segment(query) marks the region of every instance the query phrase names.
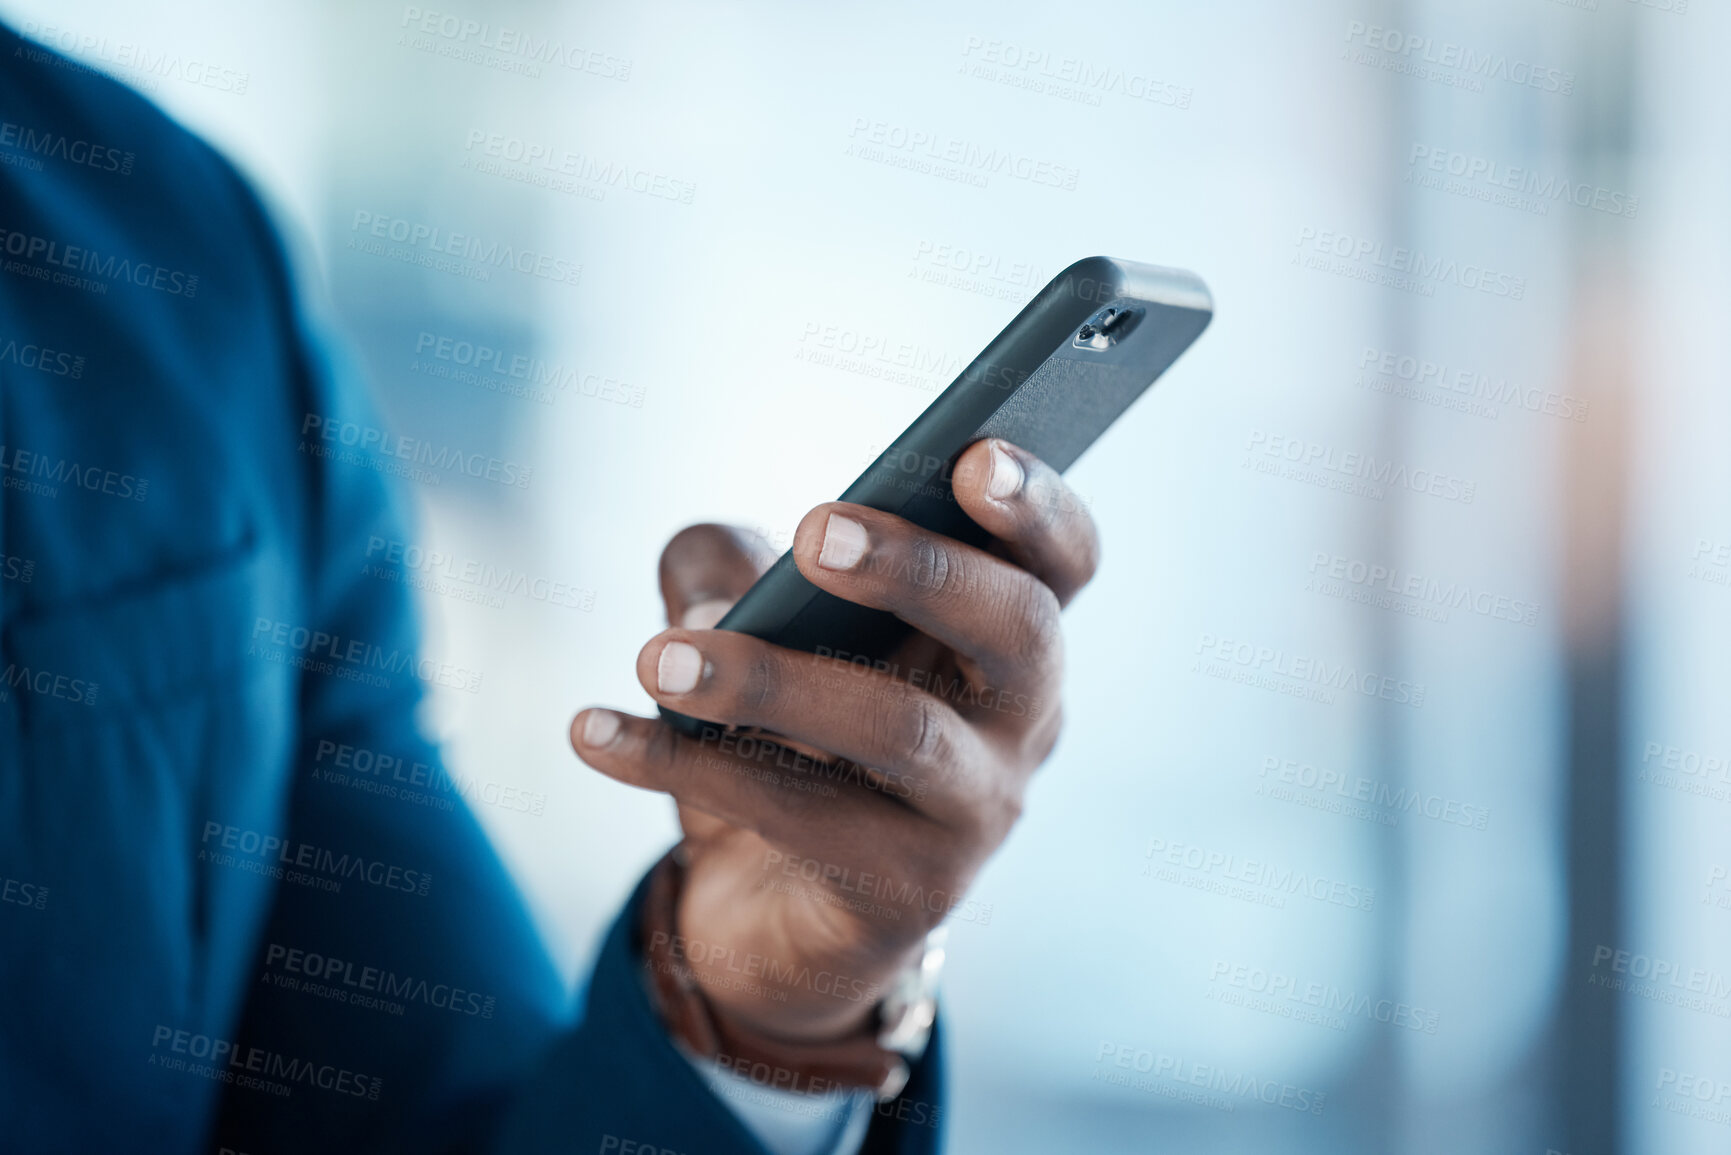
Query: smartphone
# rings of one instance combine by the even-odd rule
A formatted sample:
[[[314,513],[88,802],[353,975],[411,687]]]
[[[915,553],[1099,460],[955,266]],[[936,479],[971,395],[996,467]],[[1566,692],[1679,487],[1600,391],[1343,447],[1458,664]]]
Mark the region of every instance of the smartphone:
[[[959,507],[951,487],[952,470],[960,454],[976,440],[998,436],[1029,451],[1062,473],[1202,334],[1212,317],[1212,298],[1205,284],[1192,272],[1096,256],[1076,262],[1054,278],[839,498],[898,515],[930,531],[974,545],[985,545],[990,536]],[[799,573],[790,550],[777,560],[716,625],[795,650],[876,661],[887,657],[911,629],[890,613],[853,604],[818,589]],[[662,708],[662,715],[679,731],[696,738],[715,724]]]

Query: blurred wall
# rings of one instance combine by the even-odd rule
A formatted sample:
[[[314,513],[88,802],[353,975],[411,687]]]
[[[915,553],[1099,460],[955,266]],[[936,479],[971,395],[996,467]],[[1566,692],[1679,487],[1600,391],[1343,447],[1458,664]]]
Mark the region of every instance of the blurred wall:
[[[1725,1150],[1728,1100],[1704,1101],[1694,1087],[1731,1087],[1731,862],[1727,453],[1726,11],[1686,0],[1059,6],[1018,3],[825,9],[791,4],[251,4],[7,0],[10,22],[133,83],[232,156],[273,202],[394,429],[514,462],[529,480],[413,486],[420,523],[404,547],[454,560],[423,573],[432,650],[485,673],[481,693],[440,697],[431,716],[457,769],[485,784],[480,809],[573,982],[629,884],[675,835],[670,806],[592,775],[567,750],[565,723],[585,703],[651,709],[631,673],[637,646],[662,625],[653,565],[666,537],[696,519],[753,525],[783,548],[801,511],[839,492],[1053,273],[1092,252],[1193,268],[1211,284],[1219,312],[1205,338],[1070,473],[1103,529],[1105,568],[1069,613],[1068,728],[1010,842],[977,882],[978,915],[954,926],[946,987],[957,1095],[949,1126],[955,1151],[1528,1152]],[[1618,834],[1605,878],[1581,858],[1578,644],[1581,578],[1604,586],[1583,620],[1610,624],[1616,673],[1597,820]],[[1583,1138],[1566,1027],[1588,1011],[1619,1024],[1614,1053],[1585,1056],[1607,1079],[1606,1133]],[[454,234],[536,255],[532,273],[431,254]],[[489,47],[505,27],[566,44],[565,62],[532,62]],[[527,576],[529,592],[494,594],[460,578],[469,562]],[[1683,999],[1651,973],[1707,974]],[[1319,663],[1352,678],[1323,686],[1291,672]]]

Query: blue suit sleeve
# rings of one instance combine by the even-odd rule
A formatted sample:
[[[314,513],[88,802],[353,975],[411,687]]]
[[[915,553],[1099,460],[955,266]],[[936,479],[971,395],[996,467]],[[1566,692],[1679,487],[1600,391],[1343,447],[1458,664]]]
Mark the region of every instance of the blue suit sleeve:
[[[480,1151],[607,1150],[606,1137],[652,1141],[666,1151],[756,1154],[763,1149],[671,1045],[639,980],[635,896],[608,935],[588,987],[580,1024],[509,877],[431,744],[414,725],[422,679],[401,669],[374,680],[314,666],[301,677],[300,731],[286,836],[291,852],[361,863],[335,893],[322,884],[281,883],[258,950],[240,1045],[308,1061],[351,1076],[341,1088],[282,1099],[243,1087],[227,1093],[218,1129],[218,1145],[240,1151]],[[403,538],[390,485],[378,471],[309,453],[306,627],[374,653],[415,655],[420,639],[405,587],[361,574],[369,542]],[[917,1153],[937,1150],[942,1048],[934,1042],[903,1095],[874,1118],[863,1151]],[[367,403],[297,309],[305,411],[297,438],[312,427],[380,426]]]
[[[502,1102],[567,1018],[569,1000],[506,871],[416,719],[428,669],[420,664],[414,611],[404,585],[362,573],[370,541],[403,539],[387,479],[374,469],[320,449],[317,431],[329,427],[381,428],[364,394],[333,359],[294,298],[275,235],[267,235],[298,347],[284,351],[298,369],[297,427],[285,430],[306,466],[303,620],[285,623],[332,639],[306,653],[299,678],[298,731],[281,861],[288,864],[255,956],[241,1044],[347,1074],[341,1090],[297,1089],[288,1099],[241,1087],[227,1092],[218,1131],[220,1145],[242,1151],[468,1150],[481,1146]],[[325,659],[325,654],[367,654],[360,664]],[[320,869],[295,872],[302,861]]]

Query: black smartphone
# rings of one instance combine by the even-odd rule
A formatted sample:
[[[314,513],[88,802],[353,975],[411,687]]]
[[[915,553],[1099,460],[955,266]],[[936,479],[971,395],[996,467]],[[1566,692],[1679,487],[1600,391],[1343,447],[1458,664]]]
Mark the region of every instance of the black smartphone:
[[[951,488],[952,471],[959,455],[976,440],[997,436],[1024,448],[1062,473],[1202,334],[1212,317],[1212,297],[1202,280],[1188,271],[1094,256],[1071,265],[1053,279],[839,498],[895,514],[931,531],[978,546],[990,538],[957,504]],[[877,660],[889,655],[911,629],[891,614],[850,603],[818,589],[798,572],[791,550],[780,557],[716,625],[793,649]],[[709,723],[663,708],[660,713],[679,731],[700,738]]]

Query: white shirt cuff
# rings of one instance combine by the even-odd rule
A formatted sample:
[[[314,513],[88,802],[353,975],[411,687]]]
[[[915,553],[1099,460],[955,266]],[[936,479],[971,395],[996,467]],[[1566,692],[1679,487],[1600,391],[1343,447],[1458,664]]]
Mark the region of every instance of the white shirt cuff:
[[[857,1155],[869,1127],[876,1098],[872,1090],[862,1089],[813,1094],[761,1086],[708,1060],[699,1059],[679,1048],[715,1094],[772,1155]]]

